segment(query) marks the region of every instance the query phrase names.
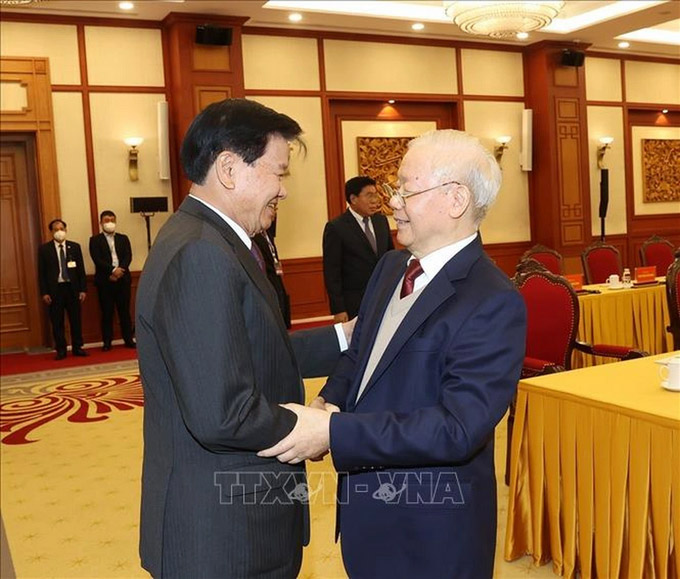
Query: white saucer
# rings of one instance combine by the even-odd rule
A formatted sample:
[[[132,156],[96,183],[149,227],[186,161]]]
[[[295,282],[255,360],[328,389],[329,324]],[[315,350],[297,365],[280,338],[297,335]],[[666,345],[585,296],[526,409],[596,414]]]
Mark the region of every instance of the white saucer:
[[[605,288],[606,287],[611,290],[618,290],[625,289],[625,285],[622,284],[617,286],[613,286],[609,284],[605,284]]]
[[[670,363],[670,361],[679,356],[677,354],[665,358],[657,359],[659,360],[654,360],[654,364],[655,363],[663,365],[666,365]]]
[[[670,388],[667,380],[665,380],[661,382],[661,386],[665,389],[672,392],[680,392],[680,389]]]

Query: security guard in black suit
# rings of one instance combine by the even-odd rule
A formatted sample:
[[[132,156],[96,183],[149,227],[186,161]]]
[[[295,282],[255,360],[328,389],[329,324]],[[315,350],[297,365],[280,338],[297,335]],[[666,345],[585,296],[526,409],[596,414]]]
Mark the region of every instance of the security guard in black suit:
[[[60,219],[53,219],[48,227],[54,239],[40,246],[38,253],[39,286],[43,301],[49,308],[49,312],[57,354],[55,360],[65,359],[67,348],[64,321],[64,310],[68,314],[73,356],[85,356],[89,355],[83,350],[83,342],[81,322],[81,303],[86,299],[86,279],[82,252],[79,244],[66,239],[67,223]]]

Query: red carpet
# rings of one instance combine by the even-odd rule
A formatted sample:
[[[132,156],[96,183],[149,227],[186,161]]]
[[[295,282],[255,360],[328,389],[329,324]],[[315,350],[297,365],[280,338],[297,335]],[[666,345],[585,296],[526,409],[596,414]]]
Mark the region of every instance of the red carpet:
[[[71,355],[70,351],[65,359],[58,361],[54,360],[55,352],[36,354],[19,353],[13,354],[3,354],[0,358],[0,376],[15,374],[35,372],[90,365],[102,364],[136,359],[136,350],[119,345],[104,353],[99,346],[85,349],[89,353],[89,357],[76,357]]]

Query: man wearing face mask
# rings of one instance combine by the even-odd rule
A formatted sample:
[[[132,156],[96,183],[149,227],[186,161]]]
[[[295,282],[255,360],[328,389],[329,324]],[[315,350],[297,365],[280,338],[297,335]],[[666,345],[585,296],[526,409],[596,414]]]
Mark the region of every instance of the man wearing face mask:
[[[81,324],[81,304],[86,298],[86,277],[80,244],[66,240],[66,223],[60,219],[55,219],[47,225],[54,239],[40,246],[38,256],[39,286],[43,302],[49,307],[49,312],[57,354],[55,360],[65,359],[67,347],[64,324],[64,311],[68,313],[73,356],[88,356],[83,349],[83,342]]]
[[[133,336],[130,312],[131,278],[129,268],[132,257],[131,245],[129,239],[126,235],[116,232],[116,216],[113,211],[105,210],[100,215],[100,224],[103,232],[90,238],[89,246],[90,255],[95,265],[95,284],[97,288],[101,312],[101,322],[103,346],[104,351],[110,350],[113,337],[113,325],[114,307],[117,311],[123,339],[127,348],[136,348]]]

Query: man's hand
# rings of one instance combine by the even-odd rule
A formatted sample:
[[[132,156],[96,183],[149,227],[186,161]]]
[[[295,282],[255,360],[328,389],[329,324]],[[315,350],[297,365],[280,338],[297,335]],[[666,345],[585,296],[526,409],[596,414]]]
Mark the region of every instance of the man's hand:
[[[343,323],[348,321],[349,319],[347,312],[341,312],[334,315],[334,323]]]
[[[353,318],[353,319],[342,324],[343,329],[347,342],[348,346],[351,345],[351,340],[354,328],[357,318]]]
[[[125,269],[120,267],[116,267],[113,271],[109,279],[112,281],[116,281],[122,277],[125,273]]]
[[[275,457],[281,462],[296,464],[310,458],[321,456],[329,449],[330,439],[330,412],[316,408],[305,407],[300,405],[291,403],[280,405],[294,412],[298,418],[297,422],[290,434],[273,446],[257,453],[261,457]]]
[[[86,293],[84,292],[79,292],[79,300],[81,303],[85,301],[86,297]]]
[[[42,296],[42,301],[47,305],[51,305],[52,301],[51,296],[48,294],[46,294]]]

